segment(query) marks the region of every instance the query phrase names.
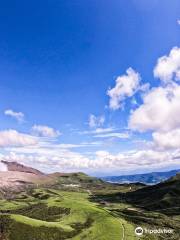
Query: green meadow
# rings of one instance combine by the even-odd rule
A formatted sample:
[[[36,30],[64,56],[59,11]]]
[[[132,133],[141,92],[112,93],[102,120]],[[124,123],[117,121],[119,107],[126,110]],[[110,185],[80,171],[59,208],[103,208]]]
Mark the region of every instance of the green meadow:
[[[56,178],[56,181],[51,186],[29,187],[18,192],[2,192],[0,199],[0,240],[161,240],[165,239],[172,240],[179,240],[180,233],[179,196],[179,175],[163,183],[149,187],[141,184],[121,185],[105,183],[95,178],[91,178],[80,173]],[[174,234],[144,234],[140,237],[136,236],[134,231],[137,226],[149,229],[155,229],[164,228],[173,229]]]
[[[81,192],[69,192],[57,190],[39,189],[29,191],[28,193],[22,193],[16,196],[16,199],[10,200],[1,200],[0,205],[1,213],[0,218],[1,230],[3,238],[1,239],[18,240],[42,240],[46,239],[48,240],[67,239],[78,240],[82,239],[93,240],[98,239],[102,240],[137,239],[134,235],[134,226],[123,219],[112,215],[111,212],[103,208],[96,203],[91,202],[89,199],[89,194]]]

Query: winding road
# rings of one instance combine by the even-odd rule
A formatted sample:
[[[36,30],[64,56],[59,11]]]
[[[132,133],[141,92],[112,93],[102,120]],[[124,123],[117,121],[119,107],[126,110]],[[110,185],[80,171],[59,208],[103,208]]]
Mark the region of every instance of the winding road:
[[[112,216],[115,218],[117,219],[115,220],[118,220],[122,227],[122,236],[121,240],[125,240],[125,229],[124,224],[120,221],[119,217],[116,216],[106,209],[102,209],[107,212]],[[92,191],[88,189],[87,191],[89,195],[94,196],[92,192],[90,192]],[[99,200],[101,200],[100,198]]]

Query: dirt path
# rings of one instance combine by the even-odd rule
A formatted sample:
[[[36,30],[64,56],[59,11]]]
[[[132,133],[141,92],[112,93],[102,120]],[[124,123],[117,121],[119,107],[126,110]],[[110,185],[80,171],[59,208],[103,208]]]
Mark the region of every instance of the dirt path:
[[[115,214],[113,214],[106,209],[102,209],[107,212],[112,216],[115,218],[117,219],[115,220],[118,220],[121,225],[122,229],[122,236],[121,240],[125,240],[125,229],[124,224],[120,221],[119,217],[115,216],[113,215]],[[88,189],[87,191],[89,195],[94,196],[92,192],[90,192],[92,191]]]
[[[122,239],[120,240],[124,240],[125,238],[125,228],[123,224],[121,222],[121,224],[123,231]],[[119,222],[120,222],[120,221],[119,220]]]

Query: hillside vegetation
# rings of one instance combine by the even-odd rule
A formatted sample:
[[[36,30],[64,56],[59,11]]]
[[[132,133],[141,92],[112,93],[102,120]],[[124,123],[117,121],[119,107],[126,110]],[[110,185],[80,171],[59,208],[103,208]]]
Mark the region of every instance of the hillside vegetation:
[[[69,192],[65,192],[57,190],[41,189],[35,189],[30,191],[21,193],[16,196],[16,199],[10,201],[2,200],[0,202],[1,216],[0,214],[1,239],[18,240],[33,240],[31,239],[41,240],[48,239],[46,240],[69,239],[78,240],[82,239],[93,240],[97,239],[104,240],[112,239],[117,240],[122,239],[124,233],[123,224],[125,225],[129,235],[128,240],[137,239],[134,235],[134,227],[123,219],[116,218],[107,211],[96,204],[89,201],[88,198],[89,197],[88,193]]]
[[[161,240],[166,239],[179,240],[180,234],[180,212],[179,208],[180,198],[180,174],[165,182],[152,186],[147,186],[141,183],[129,184],[115,184],[107,183],[99,179],[87,175],[83,173],[71,173],[69,174],[55,173],[45,176],[43,175],[45,181],[34,180],[31,184],[21,183],[21,188],[14,188],[0,187],[0,240],[97,240]],[[145,227],[150,229],[155,228],[169,228],[174,230],[174,235],[164,234],[153,235],[149,234],[145,234],[139,238],[135,235],[134,231],[137,226]]]

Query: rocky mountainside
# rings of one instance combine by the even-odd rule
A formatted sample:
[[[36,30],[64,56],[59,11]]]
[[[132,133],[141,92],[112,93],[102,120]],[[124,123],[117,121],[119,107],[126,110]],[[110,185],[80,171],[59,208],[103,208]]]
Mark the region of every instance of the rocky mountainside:
[[[16,162],[12,162],[4,161],[2,160],[1,162],[5,164],[7,167],[8,171],[14,171],[18,172],[31,173],[37,175],[43,175],[45,174],[40,171],[36,169],[29,167],[23,165]]]
[[[1,161],[1,163],[5,165],[6,166],[6,170],[0,171],[0,189],[7,190],[19,190],[30,185],[39,184],[44,184],[49,182],[53,180],[52,179],[51,177],[36,169],[29,167],[23,165],[16,162]]]
[[[86,189],[88,185],[89,186],[96,188],[105,188],[103,187],[111,185],[107,183],[106,183],[101,180],[94,177],[91,177],[85,174],[80,172],[74,173],[60,173],[58,172],[50,174],[46,174],[38,170],[31,167],[25,166],[16,162],[1,161],[2,164],[6,165],[6,171],[0,171],[0,190],[2,189],[6,191],[17,190],[21,190],[29,186],[33,186],[33,184],[36,188],[38,184],[39,187],[45,187],[50,186],[48,187],[63,188],[80,188]]]
[[[39,184],[45,182],[50,179],[48,176],[42,175],[36,175],[31,173],[23,172],[11,171],[7,171],[5,172],[0,172],[0,189],[5,188],[10,188],[10,190],[17,190],[21,187],[30,185],[35,184]]]

